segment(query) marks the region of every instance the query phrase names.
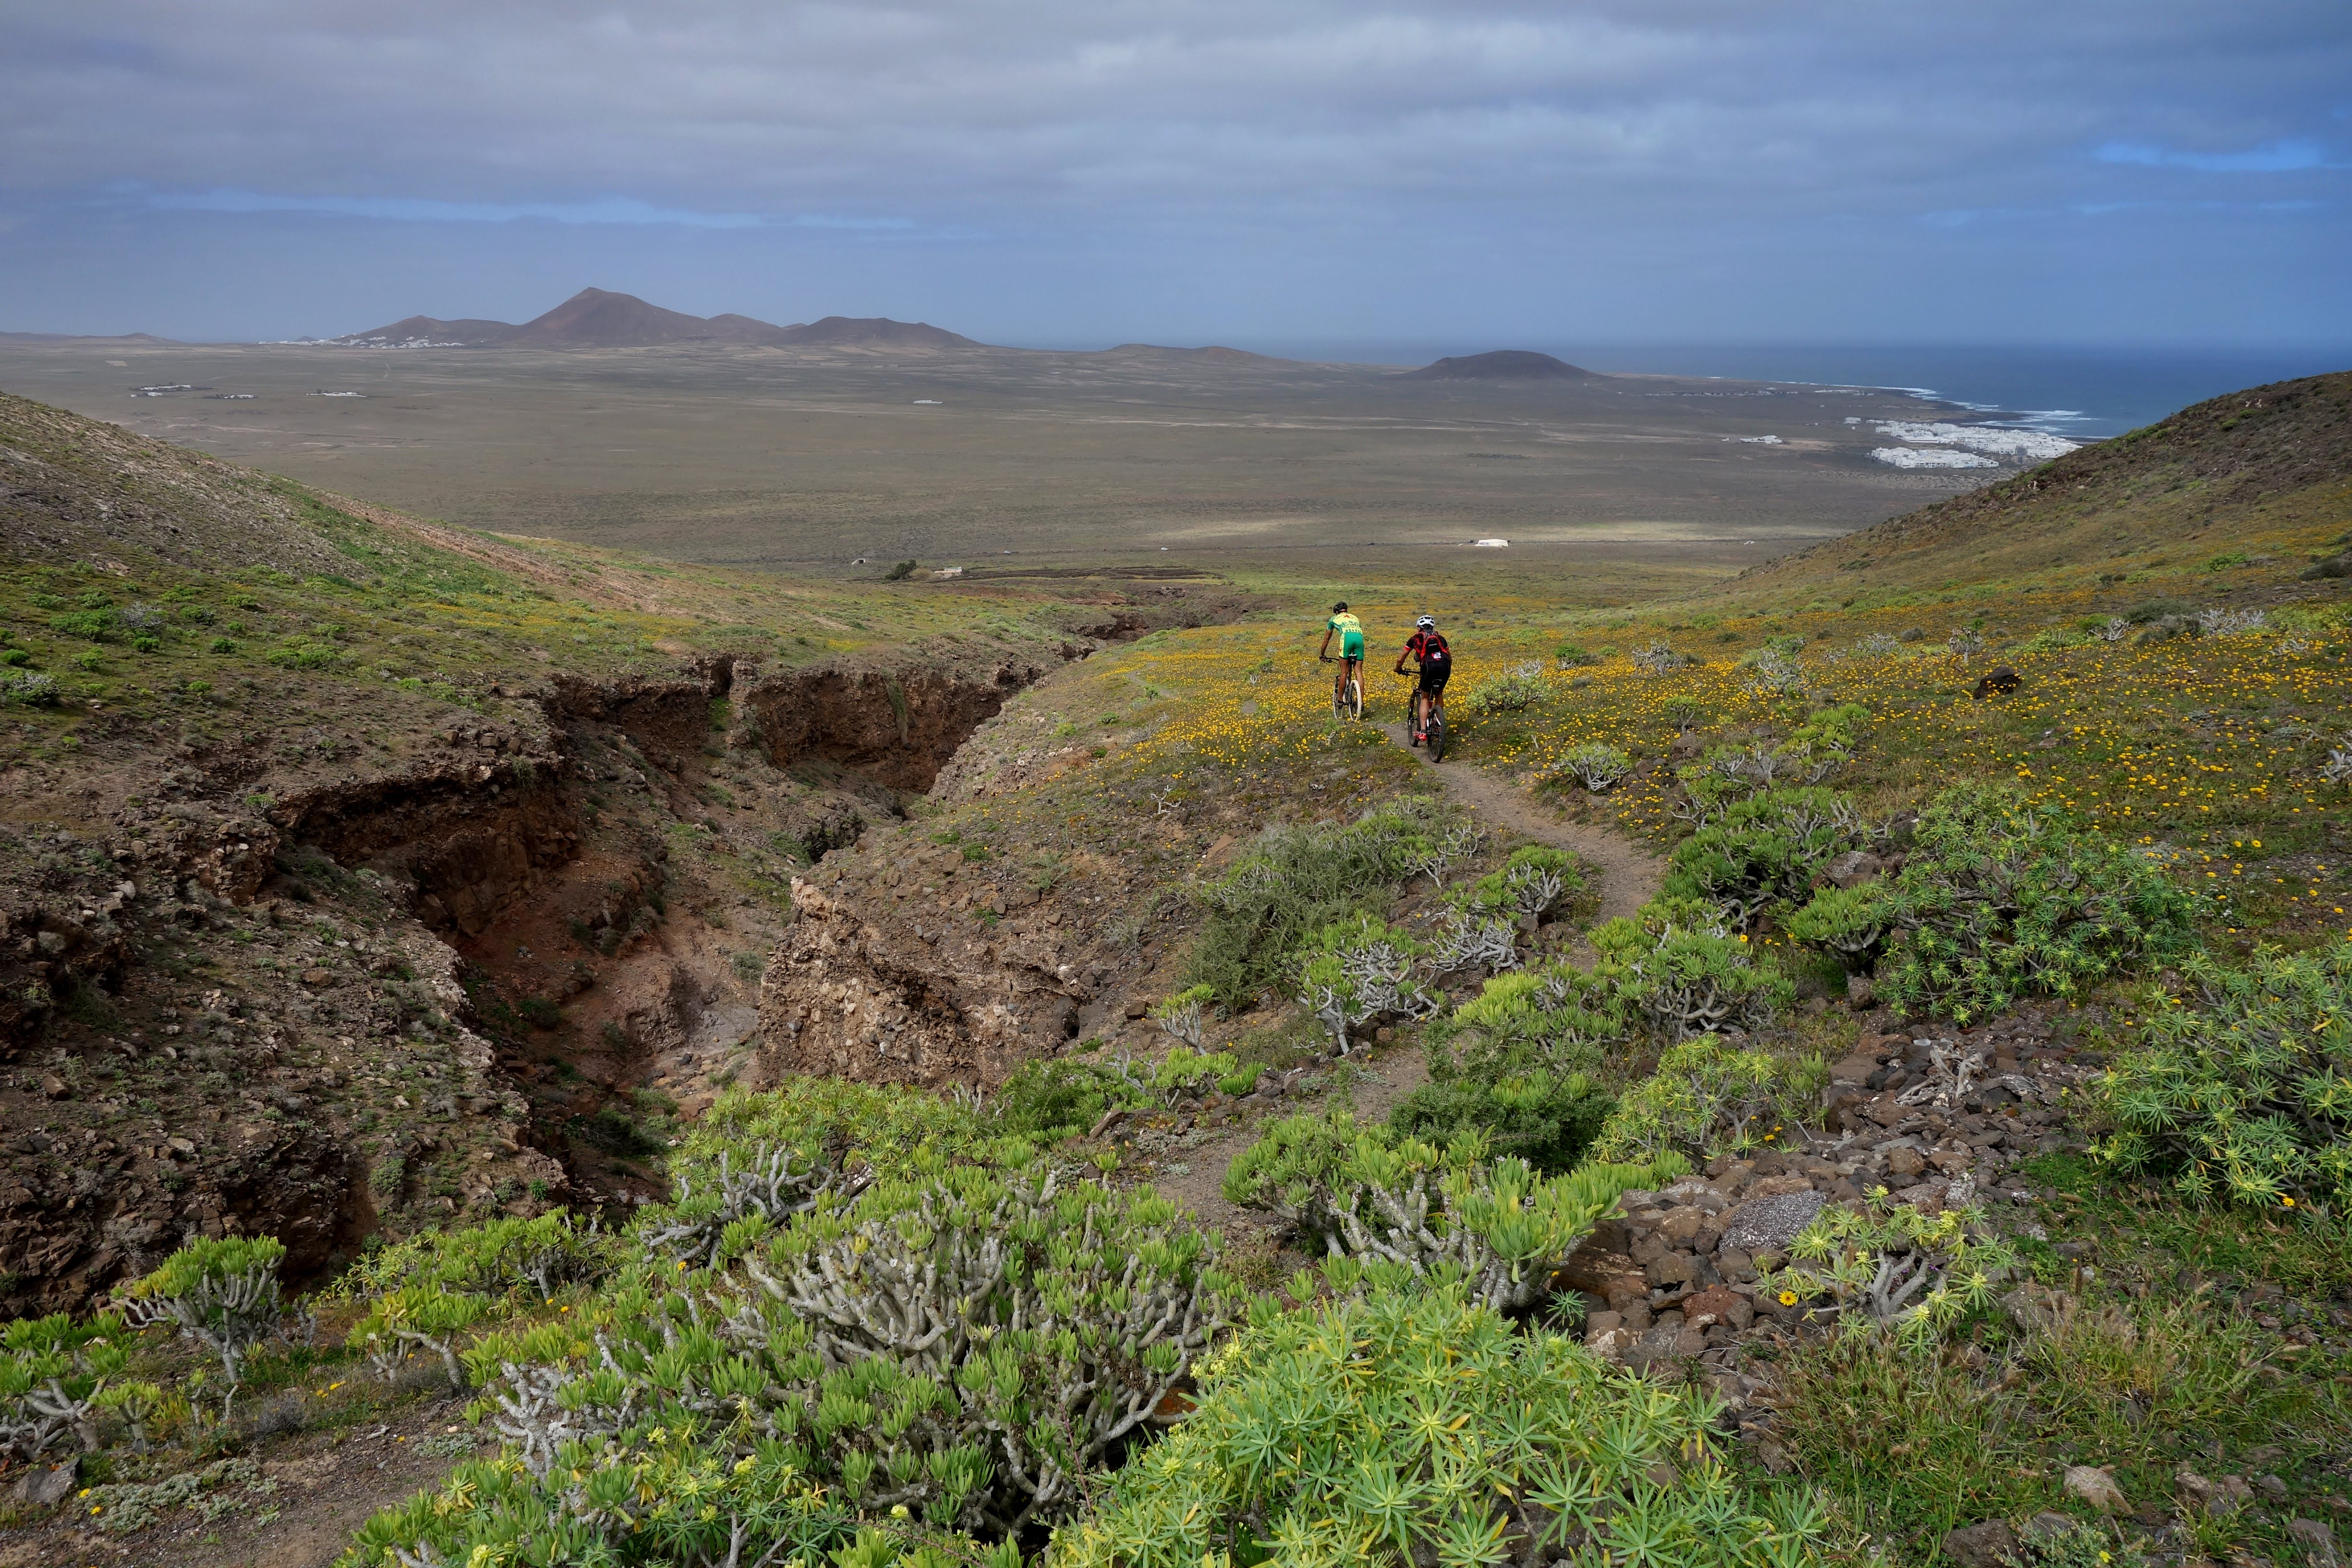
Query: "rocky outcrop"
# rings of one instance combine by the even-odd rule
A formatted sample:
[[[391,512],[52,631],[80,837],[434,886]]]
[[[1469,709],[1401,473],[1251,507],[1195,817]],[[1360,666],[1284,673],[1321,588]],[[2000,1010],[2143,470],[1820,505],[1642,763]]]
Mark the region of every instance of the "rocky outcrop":
[[[761,994],[756,1078],[766,1083],[795,1073],[932,1087],[952,1082],[993,1087],[1032,1057],[1049,1054],[1073,1037],[1080,1005],[1092,994],[1076,966],[1057,962],[1052,939],[993,934],[953,909],[956,894],[942,892],[941,865],[892,868],[911,899],[902,910],[888,894],[853,899],[813,878],[793,883],[798,919],[771,958]],[[992,888],[982,897],[984,906],[1002,900]]]
[[[2036,1154],[2071,1147],[2060,1105],[2093,1075],[2100,1058],[2060,1042],[2048,1016],[2021,1011],[1977,1031],[1882,1025],[1832,1068],[1824,1131],[1788,1129],[1792,1146],[1724,1157],[1661,1191],[1627,1192],[1554,1281],[1587,1298],[1586,1343],[1602,1356],[1635,1367],[1692,1362],[1714,1384],[1768,1465],[1777,1464],[1769,1410],[1750,1404],[1769,1384],[1769,1370],[1747,1363],[1746,1341],[1825,1326],[1829,1317],[1809,1302],[1782,1300],[1756,1282],[1789,1261],[1790,1244],[1822,1210],[1885,1188],[1895,1201],[1932,1212],[1981,1202],[1997,1211],[2015,1197],[2008,1168]]]
[[[737,697],[770,763],[782,769],[811,756],[853,771],[892,789],[919,793],[929,790],[942,767],[971,733],[1000,710],[1007,698],[1045,674],[1043,667],[1024,662],[1004,662],[981,673],[937,663],[814,668],[774,674],[744,687]]]
[[[654,765],[674,772],[683,758],[699,750],[711,735],[712,701],[730,694],[738,671],[737,660],[722,656],[703,660],[697,666],[697,679],[660,680],[634,677],[602,682],[558,674],[541,705],[551,725],[587,721],[624,731]]]
[[[311,845],[345,868],[366,866],[413,886],[415,914],[436,929],[478,932],[504,905],[531,887],[535,870],[572,858],[581,839],[576,814],[555,785],[556,756],[483,755],[477,742],[453,742],[454,754],[419,770],[305,791],[278,803],[270,814],[288,841]]]

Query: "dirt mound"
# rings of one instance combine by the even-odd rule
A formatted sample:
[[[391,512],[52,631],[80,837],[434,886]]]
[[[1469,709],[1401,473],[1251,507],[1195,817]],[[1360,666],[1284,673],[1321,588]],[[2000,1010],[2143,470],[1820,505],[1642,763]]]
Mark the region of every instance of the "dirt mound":
[[[1580,380],[1600,378],[1593,373],[1539,352],[1506,350],[1465,356],[1441,358],[1426,367],[1407,374],[1402,379],[1470,381]]]

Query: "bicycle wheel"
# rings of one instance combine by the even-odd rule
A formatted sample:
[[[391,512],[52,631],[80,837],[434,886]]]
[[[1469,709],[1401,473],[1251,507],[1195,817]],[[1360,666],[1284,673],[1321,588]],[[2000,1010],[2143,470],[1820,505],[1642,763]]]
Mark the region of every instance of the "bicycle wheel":
[[[1352,679],[1348,681],[1348,701],[1345,716],[1353,721],[1360,721],[1364,710],[1360,679]]]
[[[1447,741],[1447,734],[1442,710],[1433,709],[1427,726],[1427,744],[1432,763],[1442,762]]]
[[[1347,715],[1345,696],[1346,685],[1344,678],[1335,679],[1331,705],[1335,718],[1344,719]]]

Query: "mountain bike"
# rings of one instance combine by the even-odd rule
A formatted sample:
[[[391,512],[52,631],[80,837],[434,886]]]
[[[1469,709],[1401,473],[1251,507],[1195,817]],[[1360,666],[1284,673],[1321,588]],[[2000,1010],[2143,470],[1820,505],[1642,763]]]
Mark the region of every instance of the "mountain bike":
[[[1360,675],[1351,671],[1350,661],[1344,659],[1334,661],[1326,656],[1324,662],[1338,662],[1342,667],[1335,676],[1332,700],[1332,708],[1335,717],[1346,721],[1360,721],[1363,710],[1363,699]]]
[[[1422,734],[1433,763],[1442,762],[1447,742],[1447,733],[1444,714],[1443,691],[1431,693],[1425,723],[1421,722],[1422,717],[1420,707],[1422,694],[1417,685],[1407,696],[1406,715],[1409,738],[1417,727]],[[1400,672],[1405,679],[1417,680],[1417,675]]]

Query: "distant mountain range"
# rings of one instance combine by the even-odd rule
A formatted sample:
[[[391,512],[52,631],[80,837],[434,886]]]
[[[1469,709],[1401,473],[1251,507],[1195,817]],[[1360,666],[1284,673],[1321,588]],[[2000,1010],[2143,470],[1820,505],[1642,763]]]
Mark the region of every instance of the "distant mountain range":
[[[814,322],[780,326],[732,312],[706,319],[661,308],[632,295],[588,288],[532,321],[520,324],[477,319],[445,320],[420,315],[331,341],[351,345],[426,343],[449,346],[570,349],[635,347],[698,342],[767,346],[845,346],[925,349],[979,346],[971,340],[926,323],[832,316]]]

